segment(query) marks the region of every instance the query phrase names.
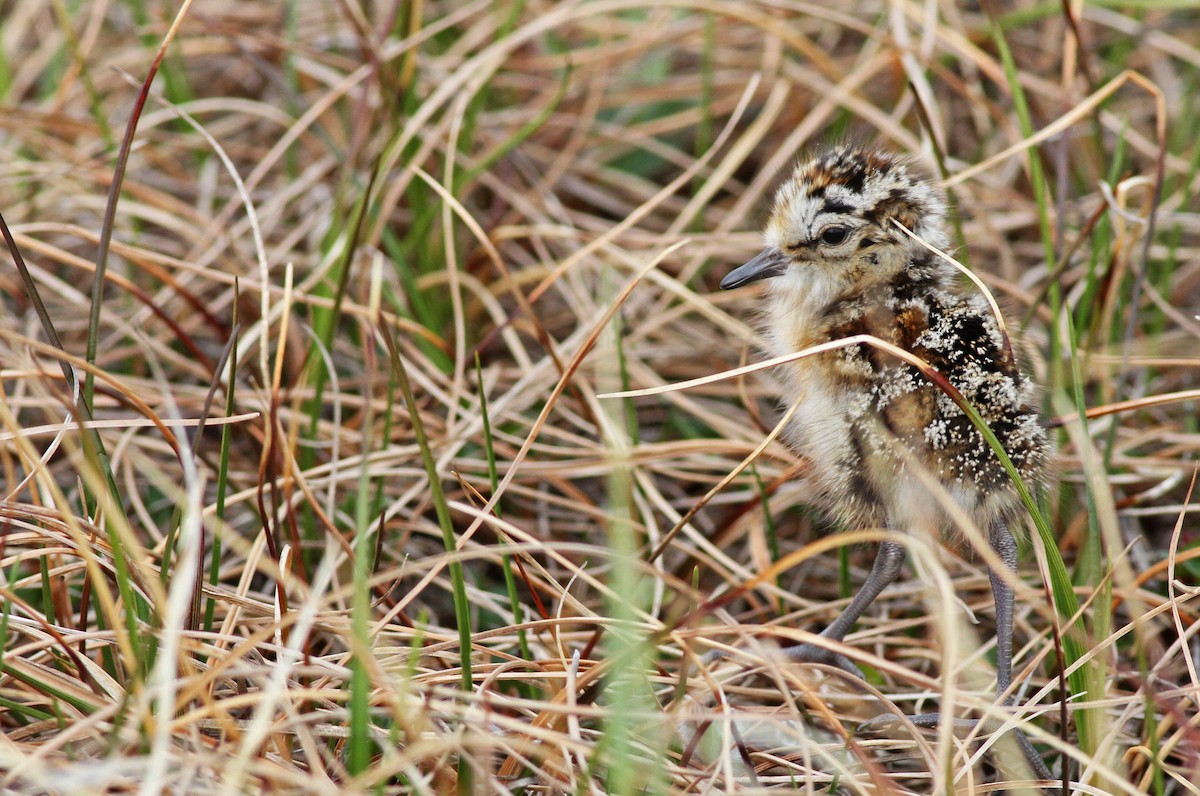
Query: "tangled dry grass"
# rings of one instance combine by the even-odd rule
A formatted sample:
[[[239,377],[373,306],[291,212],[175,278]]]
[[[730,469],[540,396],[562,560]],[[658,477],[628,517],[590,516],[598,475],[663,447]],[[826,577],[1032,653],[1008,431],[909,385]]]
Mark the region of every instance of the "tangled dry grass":
[[[165,12],[169,4],[0,2],[0,205],[15,256],[0,269],[0,451],[5,497],[0,506],[0,790],[24,793],[703,793],[784,787],[808,793],[963,793],[1016,789],[1024,775],[997,733],[905,728],[883,737],[859,731],[863,719],[930,709],[1021,722],[1073,794],[1200,793],[1200,686],[1195,598],[1200,586],[1194,491],[1200,288],[1200,208],[1196,207],[1200,18],[1177,2],[962,3],[852,0],[833,6],[783,0],[551,0],[294,3],[217,0]],[[765,198],[790,163],[810,148],[845,136],[934,157],[954,192],[964,259],[1005,305],[1013,332],[1036,350],[1048,417],[1058,420],[1060,481],[1042,497],[1055,546],[1032,534],[1018,590],[1018,710],[1002,715],[990,702],[991,593],[968,528],[956,544],[911,537],[911,575],[887,592],[847,643],[867,682],[778,661],[771,649],[812,637],[861,579],[878,531],[835,535],[804,509],[804,463],[769,435],[785,399],[765,372],[644,398],[600,399],[599,394],[671,385],[757,360],[753,291],[718,293],[719,277],[754,252]]]

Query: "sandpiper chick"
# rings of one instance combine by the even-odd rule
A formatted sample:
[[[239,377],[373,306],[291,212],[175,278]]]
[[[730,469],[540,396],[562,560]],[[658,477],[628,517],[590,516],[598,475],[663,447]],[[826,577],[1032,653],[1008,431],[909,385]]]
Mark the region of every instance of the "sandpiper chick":
[[[778,356],[853,335],[870,334],[916,355],[942,374],[982,415],[1027,484],[1040,480],[1049,453],[1046,434],[1037,417],[1034,385],[1019,369],[988,301],[977,289],[966,289],[955,267],[908,234],[943,252],[950,243],[944,229],[945,201],[939,188],[916,173],[908,160],[872,149],[838,148],[799,166],[779,190],[765,232],[765,250],[724,277],[720,287],[730,289],[766,279],[765,326],[772,353]],[[815,504],[847,528],[887,528],[902,532],[921,527],[944,531],[953,527],[943,506],[947,496],[982,530],[1005,567],[1015,569],[1018,549],[1010,529],[1023,523],[1023,503],[999,460],[959,405],[914,366],[867,344],[858,344],[782,366],[786,404],[800,403],[785,434],[809,463]],[[899,575],[906,554],[902,545],[884,541],[862,590],[820,636],[840,642],[880,592]],[[990,571],[996,610],[998,695],[1004,695],[1011,680],[1014,593],[1002,577]],[[784,651],[793,660],[830,663],[858,673],[852,661],[823,647],[806,644]],[[1046,767],[1026,737],[1018,732],[1017,740],[1037,776],[1050,777]],[[913,717],[920,726],[937,725],[938,713]]]

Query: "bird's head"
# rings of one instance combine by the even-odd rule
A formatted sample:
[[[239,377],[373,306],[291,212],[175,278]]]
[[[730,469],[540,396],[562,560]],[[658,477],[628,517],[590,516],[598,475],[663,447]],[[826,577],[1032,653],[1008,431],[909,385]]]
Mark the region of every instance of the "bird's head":
[[[766,278],[817,270],[822,277],[836,281],[887,280],[907,266],[924,247],[896,226],[897,222],[936,249],[945,250],[949,242],[944,231],[945,202],[941,191],[929,180],[917,175],[907,159],[874,150],[847,147],[839,148],[799,165],[778,191],[764,235],[766,249],[749,262],[729,273],[721,282],[722,289],[734,288]]]

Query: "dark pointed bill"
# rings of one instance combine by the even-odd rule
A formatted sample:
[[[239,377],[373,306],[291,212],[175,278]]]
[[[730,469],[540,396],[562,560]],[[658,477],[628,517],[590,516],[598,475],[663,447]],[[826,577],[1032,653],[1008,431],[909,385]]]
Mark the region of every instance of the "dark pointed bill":
[[[732,271],[723,278],[720,284],[721,289],[733,289],[763,279],[779,275],[786,269],[787,259],[783,252],[776,248],[767,248],[752,259]]]

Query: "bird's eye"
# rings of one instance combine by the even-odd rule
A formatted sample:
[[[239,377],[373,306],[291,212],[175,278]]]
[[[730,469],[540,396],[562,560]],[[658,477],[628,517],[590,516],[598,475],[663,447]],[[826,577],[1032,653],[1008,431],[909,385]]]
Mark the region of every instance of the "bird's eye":
[[[835,226],[826,227],[821,233],[820,238],[821,242],[827,245],[835,246],[845,241],[849,231],[845,226]]]

